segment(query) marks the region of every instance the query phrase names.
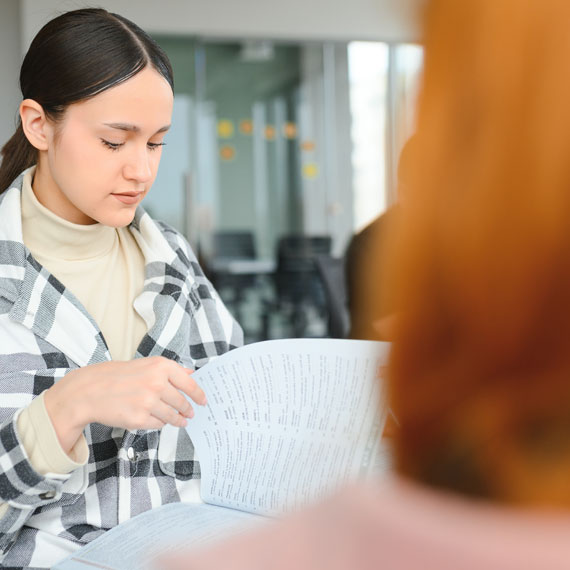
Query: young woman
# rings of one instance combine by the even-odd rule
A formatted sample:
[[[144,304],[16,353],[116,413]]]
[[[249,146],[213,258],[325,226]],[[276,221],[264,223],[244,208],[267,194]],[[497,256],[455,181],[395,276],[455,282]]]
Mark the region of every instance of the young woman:
[[[76,548],[137,513],[165,503],[196,497],[199,471],[185,430],[160,430],[167,424],[180,427],[194,414],[186,396],[201,406],[206,398],[189,374],[208,360],[242,343],[242,332],[204,276],[186,240],[174,230],[151,219],[139,205],[155,179],[173,106],[172,71],[166,55],[146,33],[123,17],[98,9],[81,9],[64,14],[49,22],[35,37],[22,64],[20,81],[23,98],[18,129],[2,150],[0,188],[0,563],[12,567],[48,567]]]

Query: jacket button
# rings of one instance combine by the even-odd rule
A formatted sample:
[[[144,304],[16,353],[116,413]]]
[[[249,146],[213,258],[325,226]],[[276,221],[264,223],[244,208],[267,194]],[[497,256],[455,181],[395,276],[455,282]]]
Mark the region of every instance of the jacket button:
[[[133,447],[129,447],[127,451],[127,455],[128,459],[132,462],[135,462],[137,459],[137,455],[135,452]]]
[[[43,500],[53,499],[56,495],[56,492],[54,491],[49,491],[39,494],[39,498]]]

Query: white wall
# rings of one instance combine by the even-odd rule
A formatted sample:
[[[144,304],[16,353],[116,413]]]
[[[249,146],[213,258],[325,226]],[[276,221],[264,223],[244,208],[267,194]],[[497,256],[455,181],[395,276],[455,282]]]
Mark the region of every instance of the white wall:
[[[100,0],[96,2],[83,0],[21,0],[22,24],[22,48],[26,48],[33,36],[46,21],[61,12],[87,5],[100,6],[123,15],[150,32],[199,35],[223,38],[235,38],[242,37],[305,40],[351,40],[418,41],[417,25],[418,13],[423,0],[160,0]]]
[[[0,147],[12,136],[15,129],[15,119],[20,98],[20,93],[18,85],[19,69],[21,61],[20,40],[20,29],[19,0],[1,0],[0,5],[0,68],[2,75],[2,80],[0,84]]]

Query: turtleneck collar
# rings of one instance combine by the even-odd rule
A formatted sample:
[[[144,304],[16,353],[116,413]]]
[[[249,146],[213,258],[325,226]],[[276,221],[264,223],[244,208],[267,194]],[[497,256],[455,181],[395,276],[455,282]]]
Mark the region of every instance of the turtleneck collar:
[[[118,234],[115,228],[96,223],[91,225],[83,225],[70,222],[58,216],[41,204],[33,192],[32,183],[35,167],[25,173],[22,186],[22,227],[24,243],[32,253],[54,260],[77,261],[92,259],[109,253],[118,239]]]

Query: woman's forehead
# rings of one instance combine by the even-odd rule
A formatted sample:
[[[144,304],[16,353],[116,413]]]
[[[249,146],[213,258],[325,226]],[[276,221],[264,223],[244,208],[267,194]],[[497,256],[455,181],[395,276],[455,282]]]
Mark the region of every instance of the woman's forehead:
[[[157,130],[162,129],[170,124],[173,104],[173,94],[170,85],[158,72],[151,68],[145,68],[133,77],[86,100],[71,105],[68,110],[68,119],[86,120],[90,122],[95,122],[112,127],[119,125],[132,127],[124,130],[130,130],[136,132],[153,128]]]

